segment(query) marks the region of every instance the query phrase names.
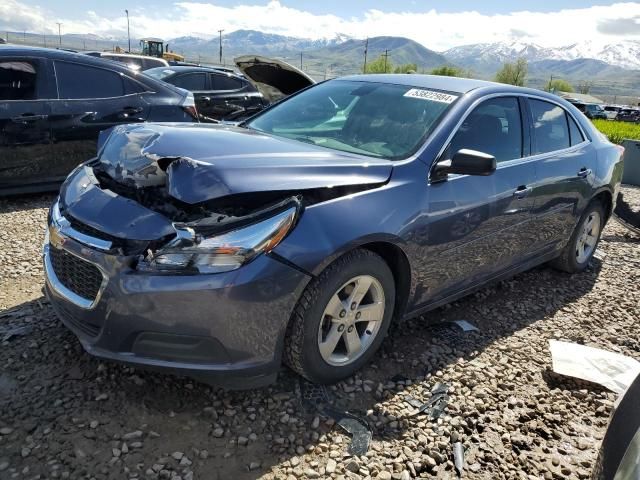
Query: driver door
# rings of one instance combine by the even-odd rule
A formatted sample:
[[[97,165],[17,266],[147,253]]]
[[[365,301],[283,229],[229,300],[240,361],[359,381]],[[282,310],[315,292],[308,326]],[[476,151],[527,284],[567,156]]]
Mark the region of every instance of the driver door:
[[[445,180],[429,184],[426,207],[428,219],[427,235],[422,237],[423,255],[421,259],[423,304],[432,303],[470,288],[524,262],[534,254],[529,248],[536,233],[531,231],[533,202],[530,193],[536,177],[535,164],[527,159],[530,149],[529,135],[522,102],[515,96],[490,98],[475,107],[459,127],[440,159],[447,159],[460,149],[469,149],[491,154],[497,159],[497,170],[490,176],[478,176],[450,174]]]

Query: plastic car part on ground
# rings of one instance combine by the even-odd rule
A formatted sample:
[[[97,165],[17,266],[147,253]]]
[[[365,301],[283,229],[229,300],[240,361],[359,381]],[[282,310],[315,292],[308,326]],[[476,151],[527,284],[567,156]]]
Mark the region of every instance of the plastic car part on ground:
[[[554,372],[559,374],[578,378],[599,384],[617,393],[622,393],[628,388],[640,373],[640,362],[632,358],[619,354],[595,348],[573,343],[550,340],[550,348]]]
[[[628,193],[630,188],[640,192],[640,186],[633,186],[625,185],[626,192],[620,192],[618,196],[614,213],[616,219],[622,224],[630,230],[636,233],[640,234],[640,205],[634,204],[629,200],[629,196]]]
[[[432,396],[428,401],[422,402],[410,396],[405,396],[405,401],[417,410],[409,416],[415,416],[424,413],[432,420],[437,420],[443,413],[447,406],[449,398],[448,393],[449,385],[441,383],[437,383],[432,390]]]
[[[351,441],[347,448],[347,452],[351,455],[365,455],[368,451],[370,442],[372,438],[372,432],[368,423],[363,419],[351,413],[339,409],[331,405],[329,393],[324,385],[319,385],[313,384],[301,378],[299,381],[299,393],[303,409],[309,413],[318,412],[328,417],[333,418],[340,427],[351,435]]]

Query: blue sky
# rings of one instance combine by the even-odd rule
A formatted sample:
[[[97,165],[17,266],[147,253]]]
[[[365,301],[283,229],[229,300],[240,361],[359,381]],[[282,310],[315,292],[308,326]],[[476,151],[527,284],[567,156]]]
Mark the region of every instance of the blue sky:
[[[518,2],[446,0],[421,1],[309,0],[63,0],[0,0],[0,30],[57,33],[56,22],[61,22],[63,33],[90,33],[105,37],[119,39],[126,37],[125,7],[130,10],[132,37],[159,36],[168,39],[184,36],[213,37],[220,28],[228,32],[240,29],[250,29],[290,36],[318,39],[334,37],[339,34],[357,38],[385,35],[409,37],[434,50],[441,51],[460,45],[503,41],[534,43],[543,47],[556,47],[585,42],[602,45],[628,40],[640,40],[640,2],[557,0],[552,3],[528,0]]]

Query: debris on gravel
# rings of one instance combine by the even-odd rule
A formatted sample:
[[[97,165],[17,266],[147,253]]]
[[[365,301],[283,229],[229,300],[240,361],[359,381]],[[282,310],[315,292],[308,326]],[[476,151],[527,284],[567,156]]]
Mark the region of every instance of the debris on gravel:
[[[284,368],[275,385],[255,391],[226,391],[190,380],[98,360],[85,353],[77,339],[60,324],[42,293],[41,247],[50,195],[0,201],[0,478],[189,479],[300,479],[305,478],[368,479],[455,478],[454,447],[464,454],[464,479],[589,478],[616,396],[601,386],[553,374],[548,345],[551,338],[600,348],[640,359],[640,334],[636,325],[640,312],[640,237],[612,220],[605,229],[599,256],[585,272],[571,276],[544,266],[486,288],[469,297],[427,314],[429,319],[449,322],[464,319],[479,329],[467,332],[455,325],[428,326],[422,317],[396,325],[372,363],[353,377],[325,389],[311,388]],[[364,420],[373,434],[367,450],[360,456],[347,453],[352,437],[321,407],[321,403]],[[416,409],[406,398],[428,402],[437,384],[448,385],[446,407],[438,418],[415,413]],[[5,335],[25,327],[25,335]]]

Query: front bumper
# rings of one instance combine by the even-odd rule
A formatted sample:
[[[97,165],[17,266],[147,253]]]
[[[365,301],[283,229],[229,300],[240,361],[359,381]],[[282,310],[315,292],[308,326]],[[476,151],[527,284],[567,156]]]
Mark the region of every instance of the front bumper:
[[[152,275],[138,272],[132,268],[133,258],[102,250],[103,245],[93,243],[90,237],[78,235],[76,231],[62,228],[55,222],[51,222],[43,251],[47,295],[55,311],[64,324],[76,334],[87,352],[98,357],[187,375],[206,382],[233,388],[253,388],[273,382],[280,367],[282,347],[286,326],[300,291],[309,279],[304,274],[266,255],[259,256],[252,262],[232,272],[207,275]],[[103,280],[94,298],[83,298],[66,286],[56,273],[52,260],[53,249],[61,249],[73,256],[74,261],[87,262],[99,270]]]

